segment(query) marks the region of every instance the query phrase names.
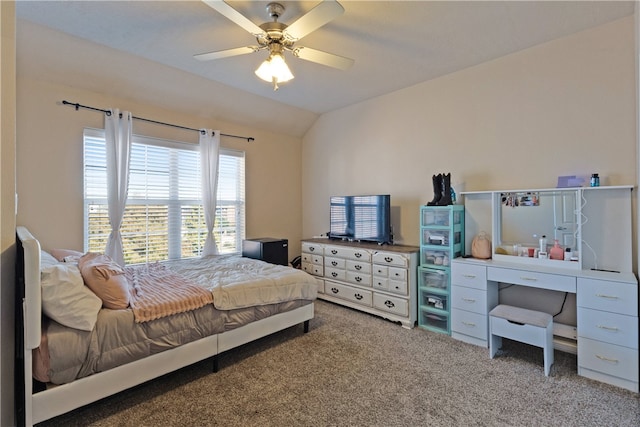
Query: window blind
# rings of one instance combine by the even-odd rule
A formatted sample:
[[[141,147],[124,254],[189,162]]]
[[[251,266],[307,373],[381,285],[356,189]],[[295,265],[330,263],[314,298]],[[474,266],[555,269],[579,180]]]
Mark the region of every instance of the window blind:
[[[200,256],[207,233],[201,197],[200,153],[196,145],[134,135],[132,143],[128,196],[121,230],[125,262],[129,264]],[[220,253],[240,252],[245,227],[244,152],[220,148],[216,220],[214,232]],[[85,251],[103,252],[110,230],[107,205],[106,151],[104,130],[86,129],[84,133],[84,163]]]

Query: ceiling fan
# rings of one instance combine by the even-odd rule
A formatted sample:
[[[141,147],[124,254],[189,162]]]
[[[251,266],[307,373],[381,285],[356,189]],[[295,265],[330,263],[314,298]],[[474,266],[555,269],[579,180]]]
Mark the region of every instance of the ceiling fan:
[[[290,52],[296,57],[316,63],[343,70],[349,69],[353,64],[355,60],[322,51],[301,46],[294,46],[297,41],[344,13],[344,9],[336,0],[325,0],[290,25],[285,24],[277,21],[285,9],[282,4],[275,2],[269,3],[266,8],[269,15],[274,21],[264,23],[258,26],[222,0],[202,0],[208,5],[256,37],[258,45],[254,45],[194,55],[194,58],[202,61],[213,60],[256,52],[263,50],[269,50],[269,56],[255,72],[258,77],[273,84],[274,90],[278,90],[278,84],[295,78],[284,61],[284,51]]]

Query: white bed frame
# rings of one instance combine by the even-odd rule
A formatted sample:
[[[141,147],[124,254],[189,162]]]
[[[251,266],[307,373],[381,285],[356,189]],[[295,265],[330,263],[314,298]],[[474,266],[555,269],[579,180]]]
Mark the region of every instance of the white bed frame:
[[[214,358],[214,372],[217,368],[217,355],[230,349],[295,325],[304,323],[304,332],[308,331],[309,321],[314,315],[314,303],[293,310],[268,317],[233,330],[201,339],[103,372],[88,376],[70,383],[53,387],[33,394],[32,379],[32,350],[40,346],[41,332],[40,247],[39,243],[25,227],[19,226],[16,230],[23,256],[17,256],[24,262],[24,297],[22,301],[23,312],[24,358],[24,424],[29,426],[65,413],[178,369],[208,358]],[[18,413],[23,408],[18,407]],[[20,397],[18,392],[16,398]]]

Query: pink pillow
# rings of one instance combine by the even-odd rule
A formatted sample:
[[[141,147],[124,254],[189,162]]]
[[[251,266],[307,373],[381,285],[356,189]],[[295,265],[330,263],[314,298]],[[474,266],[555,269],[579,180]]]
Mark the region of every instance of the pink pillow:
[[[58,261],[63,262],[78,262],[79,258],[83,256],[83,253],[78,251],[66,249],[51,249],[51,253]]]
[[[81,257],[77,263],[85,283],[102,301],[104,307],[112,309],[124,309],[128,307],[130,298],[129,287],[123,268],[116,264],[109,256],[102,254],[89,252]]]

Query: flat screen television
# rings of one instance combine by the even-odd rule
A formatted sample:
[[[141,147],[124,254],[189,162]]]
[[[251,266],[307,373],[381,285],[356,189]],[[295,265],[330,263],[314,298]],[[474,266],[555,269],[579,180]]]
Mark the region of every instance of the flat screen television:
[[[380,244],[392,244],[392,238],[390,216],[390,195],[368,195],[364,196],[330,196],[330,225],[329,238],[347,240],[376,242]]]

